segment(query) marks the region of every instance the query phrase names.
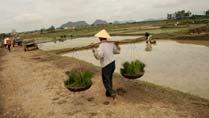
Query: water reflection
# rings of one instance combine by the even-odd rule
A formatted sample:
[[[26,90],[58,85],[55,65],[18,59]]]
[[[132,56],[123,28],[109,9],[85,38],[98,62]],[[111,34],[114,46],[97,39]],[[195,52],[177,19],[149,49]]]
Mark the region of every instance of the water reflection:
[[[186,92],[203,97],[209,99],[209,60],[209,48],[205,46],[200,45],[186,44],[181,44],[174,41],[158,41],[157,44],[153,46],[153,50],[150,52],[145,51],[146,44],[145,42],[134,44],[121,45],[122,50],[121,54],[116,56],[117,63],[117,67],[116,71],[119,72],[120,67],[123,62],[138,59],[142,60],[146,64],[145,75],[139,79],[146,81],[180,90]],[[78,52],[63,54],[66,56],[75,57],[81,59],[99,66],[99,62],[93,57],[91,50],[85,50],[83,51],[78,51]]]

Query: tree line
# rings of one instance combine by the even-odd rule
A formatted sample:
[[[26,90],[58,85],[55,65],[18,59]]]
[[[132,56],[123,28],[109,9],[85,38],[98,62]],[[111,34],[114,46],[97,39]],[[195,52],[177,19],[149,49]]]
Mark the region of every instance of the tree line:
[[[192,12],[190,11],[180,10],[182,11],[178,11],[170,14],[171,13],[167,14],[167,19],[169,20],[173,20],[188,19],[189,18],[193,19],[204,18],[209,18],[209,10],[206,11],[205,14],[201,15],[192,14]]]

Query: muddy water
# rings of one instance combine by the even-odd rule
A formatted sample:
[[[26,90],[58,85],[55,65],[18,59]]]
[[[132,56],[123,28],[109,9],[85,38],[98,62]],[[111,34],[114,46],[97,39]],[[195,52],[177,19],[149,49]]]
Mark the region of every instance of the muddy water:
[[[157,44],[153,46],[153,50],[150,52],[145,52],[145,42],[134,44],[121,45],[122,50],[121,54],[116,56],[117,63],[117,67],[116,71],[119,72],[121,65],[124,61],[138,59],[142,60],[146,65],[146,72],[144,76],[139,79],[168,87],[169,87],[185,92],[205,98],[209,99],[209,49],[207,46],[190,44],[184,44],[178,43],[174,41],[158,41]],[[66,56],[75,57],[87,61],[96,65],[99,65],[99,63],[93,56],[91,50],[83,50],[85,51],[80,51],[72,53],[64,54]]]
[[[61,42],[57,41],[56,43],[54,42],[43,43],[38,45],[39,48],[43,50],[50,51],[48,50],[53,50],[67,48],[72,48],[84,46],[88,45],[92,42],[98,42],[98,39],[94,37],[85,37],[81,38],[78,38],[70,40],[70,39],[63,42]],[[121,40],[130,39],[134,39],[142,37],[143,36],[112,36],[111,40]]]

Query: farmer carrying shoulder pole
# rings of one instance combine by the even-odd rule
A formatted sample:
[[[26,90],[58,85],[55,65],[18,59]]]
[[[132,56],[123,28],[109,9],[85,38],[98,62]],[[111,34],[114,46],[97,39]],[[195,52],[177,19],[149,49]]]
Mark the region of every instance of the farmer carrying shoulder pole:
[[[109,97],[113,97],[113,99],[116,95],[116,91],[114,89],[113,91],[112,78],[115,68],[115,61],[114,54],[119,54],[120,52],[120,48],[118,44],[118,42],[113,42],[107,41],[111,38],[109,34],[106,30],[103,29],[94,36],[97,37],[98,37],[100,41],[99,47],[97,49],[93,48],[92,50],[94,55],[97,60],[100,60],[100,63],[102,67],[102,78],[104,86],[106,90],[106,96]],[[93,43],[91,43],[91,47],[93,47],[96,45]]]

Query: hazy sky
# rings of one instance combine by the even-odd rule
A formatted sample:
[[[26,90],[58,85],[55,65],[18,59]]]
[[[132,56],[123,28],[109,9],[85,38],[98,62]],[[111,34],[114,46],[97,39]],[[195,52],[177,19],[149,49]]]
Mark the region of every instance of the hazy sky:
[[[23,31],[39,29],[43,28],[47,28],[53,25],[57,27],[66,22],[71,21],[75,21],[84,20],[88,23],[92,23],[95,19],[101,19],[106,20],[110,22],[117,20],[121,21],[126,20],[132,20],[139,21],[152,18],[156,19],[159,18],[166,18],[166,14],[169,13],[184,9],[186,10],[190,10],[194,13],[203,14],[205,10],[209,9],[209,0],[125,0],[66,0],[0,0],[0,32],[9,32],[13,29],[16,29],[18,31]]]

